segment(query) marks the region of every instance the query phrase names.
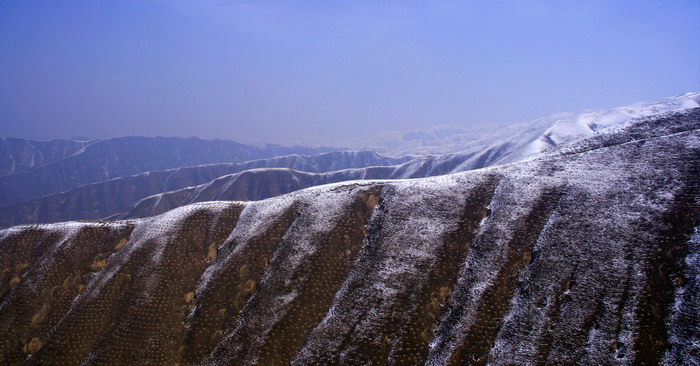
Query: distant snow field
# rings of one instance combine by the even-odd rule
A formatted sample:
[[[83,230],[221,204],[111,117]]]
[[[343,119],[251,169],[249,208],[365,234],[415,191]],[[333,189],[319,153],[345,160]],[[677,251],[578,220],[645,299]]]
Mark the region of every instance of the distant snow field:
[[[339,142],[338,145],[359,149],[366,149],[393,156],[414,155],[430,155],[462,152],[488,148],[506,141],[516,147],[504,161],[515,161],[574,138],[586,135],[594,131],[641,117],[695,108],[700,106],[700,92],[689,92],[684,94],[654,102],[640,102],[632,105],[599,111],[587,111],[576,113],[561,113],[530,121],[495,126],[483,125],[467,128],[454,125],[443,125],[401,132],[388,132],[370,137]]]

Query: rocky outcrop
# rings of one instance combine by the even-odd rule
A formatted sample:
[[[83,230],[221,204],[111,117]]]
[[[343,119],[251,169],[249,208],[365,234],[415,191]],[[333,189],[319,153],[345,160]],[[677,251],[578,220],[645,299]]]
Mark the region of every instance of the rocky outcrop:
[[[630,125],[577,142],[520,163],[432,178],[397,181],[349,182],[312,188],[257,202],[207,202],[185,206],[151,218],[126,221],[19,226],[0,232],[2,275],[0,293],[0,364],[78,364],[341,365],[568,364],[698,364],[700,240],[700,120],[697,111]]]

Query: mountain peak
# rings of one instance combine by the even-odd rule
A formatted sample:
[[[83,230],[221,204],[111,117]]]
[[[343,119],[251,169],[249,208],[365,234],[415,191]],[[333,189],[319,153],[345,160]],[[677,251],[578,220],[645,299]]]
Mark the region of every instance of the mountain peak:
[[[547,145],[541,145],[538,140],[549,140],[558,144],[573,138],[585,135],[597,130],[635,118],[700,107],[700,92],[689,92],[684,94],[653,102],[639,102],[631,105],[602,110],[589,110],[576,113],[559,113],[527,122],[492,125],[478,125],[466,127],[452,124],[448,125],[439,125],[405,131],[388,132],[352,141],[346,141],[339,143],[355,148],[365,148],[392,156],[442,154],[487,149],[508,139],[514,150],[507,153],[512,157],[503,160],[503,162],[515,161],[538,152]]]

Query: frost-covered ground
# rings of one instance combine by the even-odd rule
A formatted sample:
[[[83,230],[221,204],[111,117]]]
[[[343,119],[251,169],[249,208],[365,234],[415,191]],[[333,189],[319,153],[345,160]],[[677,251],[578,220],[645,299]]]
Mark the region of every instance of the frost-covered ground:
[[[699,364],[698,235],[700,200],[700,108],[684,112],[625,122],[512,164],[431,178],[391,181],[352,181],[316,187],[257,202],[214,201],[185,206],[154,217],[128,221],[19,226],[0,232],[2,280],[0,284],[0,364],[77,364],[340,365],[587,364]]]

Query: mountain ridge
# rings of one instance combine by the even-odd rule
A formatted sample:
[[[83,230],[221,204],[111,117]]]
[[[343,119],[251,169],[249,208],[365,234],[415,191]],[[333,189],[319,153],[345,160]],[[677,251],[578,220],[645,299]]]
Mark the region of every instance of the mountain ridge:
[[[208,183],[173,191],[165,192],[144,198],[136,202],[123,212],[107,219],[125,219],[152,216],[186,204],[211,200],[258,200],[316,185],[355,180],[397,179],[418,178],[452,173],[488,167],[489,150],[481,154],[480,164],[470,166],[465,164],[462,153],[435,157],[420,157],[396,166],[374,167],[319,173],[310,173],[289,169],[257,169],[222,176]],[[646,117],[647,120],[663,120],[674,117],[674,112]],[[650,128],[657,129],[658,133],[649,133],[651,137],[665,130],[660,122],[653,125],[649,122]],[[686,111],[696,118],[700,118],[700,107]],[[577,138],[562,147],[565,152],[570,145],[575,145]],[[620,128],[633,123],[644,123],[634,120],[616,127]],[[577,139],[595,140],[597,136],[584,136]],[[283,182],[279,185],[271,187],[272,182]],[[278,193],[272,193],[266,189],[276,190]],[[677,112],[681,115],[687,112]]]
[[[148,171],[168,169],[205,163],[230,162],[239,162],[300,152],[305,154],[332,151],[332,148],[283,147],[272,145],[261,147],[250,146],[231,141],[219,140],[204,140],[196,138],[155,137],[121,137],[111,139],[91,141],[72,154],[34,169],[0,177],[0,206],[5,206],[65,191],[78,186],[111,178],[130,175]]]
[[[61,159],[70,156],[88,144],[88,141],[59,140],[55,140],[43,142],[16,138],[0,138],[0,176],[8,175],[27,171]]]
[[[539,145],[549,136],[554,136],[552,143],[557,144],[575,137],[582,136],[595,130],[635,118],[699,107],[700,107],[700,92],[689,92],[653,102],[639,102],[626,106],[594,111],[589,110],[576,113],[559,113],[530,121],[496,125],[476,125],[468,128],[457,125],[442,125],[400,132],[400,131],[389,132],[357,141],[350,141],[339,143],[355,148],[366,148],[389,156],[410,154],[419,155],[447,154],[495,147],[499,143],[509,140],[513,146],[509,154],[514,156],[500,161],[505,162],[515,161],[552,146],[552,144]]]
[[[265,167],[287,168],[314,173],[349,167],[378,166],[364,171],[343,170],[319,176],[313,174],[273,172],[256,172],[242,175],[248,180],[254,176],[262,189],[248,190],[248,195],[242,194],[247,183],[242,179],[230,177],[238,180],[229,193],[220,192],[218,196],[246,200],[266,198],[273,194],[281,194],[314,185],[356,179],[397,179],[425,177],[476,169],[513,160],[512,151],[524,151],[509,139],[486,149],[445,155],[390,158],[366,153],[361,157],[346,153],[313,155],[312,160],[303,156],[278,157],[235,164],[213,164],[184,168],[174,171],[153,172],[85,185],[65,192],[23,203],[0,208],[0,225],[5,227],[23,223],[61,221],[76,219],[129,218],[160,213],[179,205],[203,200],[202,196],[191,196],[196,189],[183,187],[216,185],[222,176],[238,173],[243,170]],[[598,121],[598,129],[628,123],[628,118],[608,118],[606,124],[588,114],[582,114],[587,125],[594,121]],[[691,93],[677,98],[681,103],[695,103],[696,94]],[[575,139],[577,135],[558,132],[560,144],[566,139]],[[342,159],[366,159],[365,163],[357,164]],[[550,126],[549,130],[568,130],[559,126]],[[540,138],[527,144],[533,145],[541,142]],[[662,103],[640,104],[649,107]],[[531,153],[516,157],[523,160]],[[281,175],[287,174],[286,181]],[[596,133],[591,129],[588,133]],[[265,175],[270,179],[266,182]]]
[[[83,185],[62,193],[55,194],[30,201],[0,208],[0,228],[25,223],[50,222],[73,220],[98,219],[117,214],[127,209],[131,205],[143,198],[151,195],[200,184],[214,180],[224,175],[245,170],[268,166],[277,167],[290,167],[311,172],[322,172],[334,169],[401,163],[408,158],[391,158],[365,151],[340,151],[310,155],[290,155],[237,163],[212,164],[178,168],[169,170],[141,173],[137,175],[117,178],[110,180]]]
[[[218,201],[190,204],[150,218],[112,222],[74,223],[20,226],[0,231],[0,261],[5,269],[0,285],[0,360],[5,363],[154,364],[176,363],[221,365],[400,364],[456,365],[461,364],[690,364],[700,362],[697,346],[700,284],[697,280],[700,217],[700,111],[696,109],[608,129],[519,162],[437,177],[394,181],[354,181],[314,187],[263,200],[247,202]]]

